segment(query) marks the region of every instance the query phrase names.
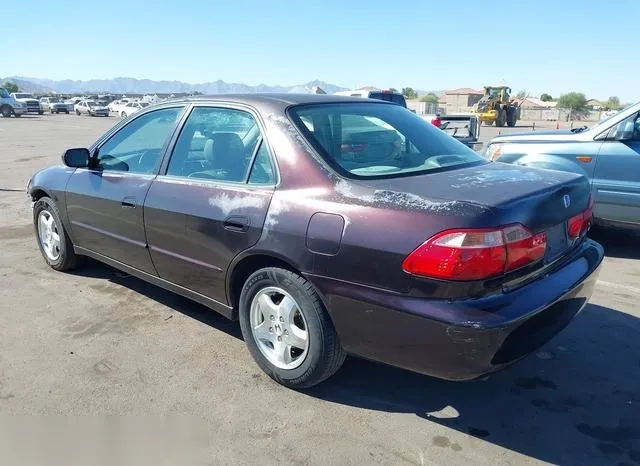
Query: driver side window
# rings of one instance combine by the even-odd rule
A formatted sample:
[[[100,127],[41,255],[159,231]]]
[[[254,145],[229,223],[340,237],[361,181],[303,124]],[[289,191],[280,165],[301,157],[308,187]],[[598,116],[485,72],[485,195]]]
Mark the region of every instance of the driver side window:
[[[135,119],[119,130],[99,148],[96,163],[98,169],[105,171],[118,171],[142,174],[152,174],[160,158],[162,149],[170,135],[182,110],[182,107],[173,107],[154,111],[143,115]]]

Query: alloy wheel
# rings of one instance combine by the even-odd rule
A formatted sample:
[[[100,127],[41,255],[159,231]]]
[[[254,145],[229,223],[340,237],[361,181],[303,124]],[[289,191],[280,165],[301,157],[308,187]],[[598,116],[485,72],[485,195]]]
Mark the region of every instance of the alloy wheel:
[[[57,224],[52,214],[48,210],[43,210],[39,213],[38,220],[38,234],[40,243],[47,257],[52,261],[56,261],[60,256],[60,236]]]
[[[307,323],[302,311],[290,294],[278,287],[266,287],[259,291],[252,300],[250,310],[250,325],[252,335],[260,351],[267,360],[276,367],[283,369],[295,369],[303,363],[309,350],[309,335]]]

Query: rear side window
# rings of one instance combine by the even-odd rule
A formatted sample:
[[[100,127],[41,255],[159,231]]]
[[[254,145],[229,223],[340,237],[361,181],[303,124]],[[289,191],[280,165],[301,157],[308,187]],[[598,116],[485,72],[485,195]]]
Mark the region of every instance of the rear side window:
[[[416,115],[400,106],[381,103],[342,103],[338,104],[319,104],[294,107],[289,111],[293,121],[309,141],[332,167],[345,176],[361,178],[402,176],[476,164],[488,163],[486,159]]]
[[[269,155],[268,149],[265,142],[262,142],[257,152],[249,178],[249,184],[264,185],[271,185],[275,183],[275,179],[273,167]]]
[[[256,121],[250,113],[234,109],[207,107],[196,107],[190,114],[178,139],[168,167],[167,174],[191,178],[238,182],[245,182],[254,153],[260,141],[260,132]]]

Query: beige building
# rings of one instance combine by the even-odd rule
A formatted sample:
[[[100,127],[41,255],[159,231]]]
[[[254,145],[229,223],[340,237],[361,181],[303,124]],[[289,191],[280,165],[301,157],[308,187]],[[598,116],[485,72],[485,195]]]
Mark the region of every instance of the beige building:
[[[449,90],[444,93],[443,98],[447,114],[464,113],[469,113],[474,105],[480,100],[484,93],[483,91],[470,88],[458,88],[460,89]]]

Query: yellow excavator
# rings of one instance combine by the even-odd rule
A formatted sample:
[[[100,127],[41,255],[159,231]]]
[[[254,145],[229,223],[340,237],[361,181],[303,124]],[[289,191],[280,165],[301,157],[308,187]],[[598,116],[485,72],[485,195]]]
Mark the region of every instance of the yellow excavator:
[[[504,86],[486,86],[484,89],[484,95],[473,108],[472,112],[478,115],[480,122],[489,125],[494,124],[499,127],[508,126],[513,128],[520,116],[520,109],[521,101],[519,104],[511,95],[511,88]]]

